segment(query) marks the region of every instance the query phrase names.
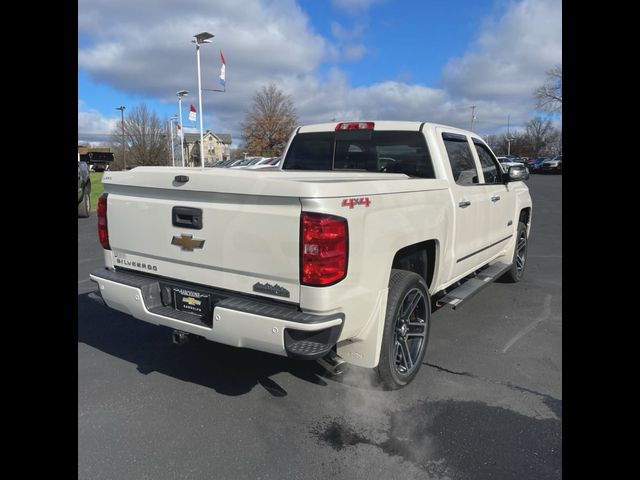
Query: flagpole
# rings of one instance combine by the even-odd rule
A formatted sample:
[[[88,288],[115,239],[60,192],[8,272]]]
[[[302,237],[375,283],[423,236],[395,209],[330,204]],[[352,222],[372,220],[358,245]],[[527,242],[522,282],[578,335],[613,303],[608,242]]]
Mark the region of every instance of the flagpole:
[[[188,95],[188,91],[184,90],[177,91],[179,111],[180,123],[180,137],[181,151],[182,167],[185,167],[184,152],[184,131],[181,104],[182,97]]]
[[[173,123],[174,117],[170,117],[170,129],[171,141],[172,161],[172,166],[175,167],[175,153],[174,140],[173,127]]]
[[[180,128],[180,132],[181,154],[181,159],[182,167],[186,166],[185,165],[184,152],[184,134],[183,119],[182,114],[181,103],[182,97],[179,97],[178,103],[179,103]]]

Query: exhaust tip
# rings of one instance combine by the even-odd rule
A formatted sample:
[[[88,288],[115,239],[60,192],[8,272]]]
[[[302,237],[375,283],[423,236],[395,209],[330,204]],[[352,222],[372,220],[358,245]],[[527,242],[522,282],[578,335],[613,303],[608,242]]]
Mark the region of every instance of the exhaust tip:
[[[189,340],[189,334],[185,332],[177,330],[173,330],[172,335],[172,341],[173,343],[178,345],[182,345],[188,342]]]
[[[338,355],[333,351],[330,351],[327,355],[321,358],[317,359],[317,363],[318,363],[326,370],[331,374],[337,376],[342,375],[346,369],[346,362],[343,358]]]
[[[102,296],[94,292],[90,292],[87,297],[94,302],[100,305],[105,306],[107,306],[106,305]]]

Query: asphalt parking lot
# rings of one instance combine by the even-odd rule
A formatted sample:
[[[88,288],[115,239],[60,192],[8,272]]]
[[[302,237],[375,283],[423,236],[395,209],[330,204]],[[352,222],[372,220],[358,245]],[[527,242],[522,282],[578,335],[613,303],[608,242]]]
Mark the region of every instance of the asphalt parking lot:
[[[106,308],[91,299],[97,290],[87,275],[103,264],[94,215],[78,222],[78,479],[378,479],[558,479],[562,477],[562,177],[557,175],[532,175],[528,183],[534,204],[526,277],[518,284],[493,283],[458,310],[441,309],[434,314],[425,362],[413,384],[399,391],[383,392],[372,385],[367,369],[352,369],[337,379],[327,377],[316,363],[295,361],[250,350],[238,349],[201,340],[178,346],[171,343],[169,328],[153,326]]]

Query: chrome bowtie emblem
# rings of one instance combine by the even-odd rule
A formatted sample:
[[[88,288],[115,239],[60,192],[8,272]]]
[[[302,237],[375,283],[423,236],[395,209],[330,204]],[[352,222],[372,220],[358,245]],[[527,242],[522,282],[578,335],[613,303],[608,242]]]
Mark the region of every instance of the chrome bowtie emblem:
[[[182,250],[188,251],[192,251],[197,248],[198,249],[204,248],[203,247],[205,240],[193,239],[192,235],[183,234],[179,237],[174,235],[170,244],[180,246]]]

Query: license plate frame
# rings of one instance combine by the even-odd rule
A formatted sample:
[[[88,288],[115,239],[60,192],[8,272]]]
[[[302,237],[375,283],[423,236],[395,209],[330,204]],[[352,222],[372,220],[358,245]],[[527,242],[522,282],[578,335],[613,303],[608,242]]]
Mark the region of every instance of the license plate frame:
[[[211,314],[211,294],[195,289],[188,289],[180,287],[173,287],[172,291],[174,308],[178,311],[193,314],[201,317],[205,317]]]

